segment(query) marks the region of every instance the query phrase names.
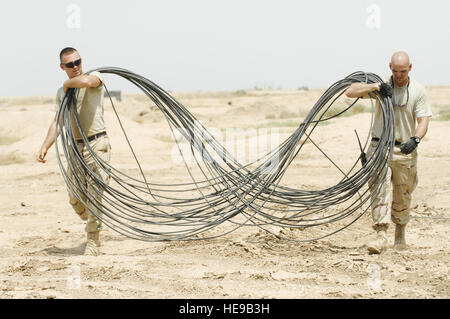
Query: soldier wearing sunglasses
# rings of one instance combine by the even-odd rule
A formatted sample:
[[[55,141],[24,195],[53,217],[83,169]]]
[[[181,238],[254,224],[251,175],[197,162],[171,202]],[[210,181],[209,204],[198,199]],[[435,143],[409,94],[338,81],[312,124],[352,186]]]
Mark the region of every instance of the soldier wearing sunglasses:
[[[88,75],[83,73],[82,68],[82,60],[77,50],[68,46],[60,52],[60,67],[66,74],[68,78],[57,92],[55,110],[58,111],[64,96],[68,89],[73,88],[77,89],[77,104],[76,109],[79,115],[82,129],[88,140],[90,148],[100,157],[106,162],[110,162],[110,145],[105,126],[103,116],[103,105],[104,91],[102,78],[100,72],[93,72]],[[100,243],[99,235],[101,228],[101,221],[90,211],[94,210],[100,214],[94,204],[87,201],[85,194],[78,194],[78,196],[83,202],[80,201],[77,196],[69,191],[69,201],[75,211],[80,218],[86,221],[87,242],[85,250],[85,255],[98,255]],[[96,174],[101,177],[105,183],[109,183],[109,176],[102,171],[92,157],[86,147],[79,131],[78,131],[76,122],[72,119],[73,134],[77,142],[78,151],[82,154],[85,161]],[[54,119],[50,125],[47,135],[36,157],[37,161],[44,163],[46,162],[45,158],[48,151],[55,141],[55,129],[59,133],[55,115]],[[101,197],[98,193],[101,189],[94,189],[92,181],[83,181],[89,193],[94,195],[99,203],[101,201]],[[71,179],[76,180],[70,169],[67,169]],[[77,177],[83,180],[82,176]],[[82,203],[87,203],[86,206]]]
[[[352,84],[346,91],[346,96],[352,98],[368,98],[375,91],[379,91],[382,96],[390,97],[393,105],[395,126],[395,144],[392,161],[387,169],[387,176],[377,197],[373,194],[372,214],[373,226],[377,233],[377,238],[368,244],[368,252],[379,254],[388,248],[386,234],[391,219],[395,225],[395,232],[394,249],[401,250],[406,249],[405,228],[409,220],[409,214],[411,199],[411,195],[418,183],[417,170],[417,149],[428,129],[429,119],[432,115],[425,88],[409,75],[412,68],[409,57],[406,52],[400,51],[393,54],[389,66],[392,74],[385,78],[385,82],[372,84],[358,83]],[[366,155],[371,155],[377,146],[381,135],[383,124],[383,116],[378,101],[375,110],[375,118],[372,130],[372,141]]]

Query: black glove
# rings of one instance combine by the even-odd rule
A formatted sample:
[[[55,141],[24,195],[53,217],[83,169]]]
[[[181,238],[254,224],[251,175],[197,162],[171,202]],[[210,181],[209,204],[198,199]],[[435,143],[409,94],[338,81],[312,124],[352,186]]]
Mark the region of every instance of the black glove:
[[[400,149],[403,154],[409,154],[414,151],[417,147],[420,141],[420,140],[418,137],[414,136],[415,137],[411,137],[407,142],[403,143],[400,145]]]
[[[380,84],[380,95],[385,98],[386,97],[392,98],[393,89],[390,84],[382,82]]]

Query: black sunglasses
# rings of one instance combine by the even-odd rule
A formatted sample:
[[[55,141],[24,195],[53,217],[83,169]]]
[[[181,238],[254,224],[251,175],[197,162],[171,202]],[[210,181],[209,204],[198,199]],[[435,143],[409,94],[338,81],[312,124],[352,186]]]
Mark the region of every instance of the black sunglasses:
[[[78,66],[80,65],[82,60],[81,61],[81,57],[80,59],[64,64],[65,67],[69,68],[73,68],[74,66]]]

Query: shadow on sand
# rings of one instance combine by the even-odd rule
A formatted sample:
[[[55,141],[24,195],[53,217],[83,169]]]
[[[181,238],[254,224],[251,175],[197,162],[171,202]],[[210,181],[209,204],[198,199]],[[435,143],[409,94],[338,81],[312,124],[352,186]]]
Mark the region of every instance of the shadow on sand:
[[[75,247],[69,248],[50,247],[43,250],[42,252],[49,255],[56,256],[66,256],[83,255],[85,250],[86,244],[86,242]]]

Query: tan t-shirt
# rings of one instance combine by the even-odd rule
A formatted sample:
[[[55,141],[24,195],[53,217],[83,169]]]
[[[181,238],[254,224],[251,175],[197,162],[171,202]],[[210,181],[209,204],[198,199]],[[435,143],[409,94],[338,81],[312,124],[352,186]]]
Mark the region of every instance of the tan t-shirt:
[[[77,109],[80,121],[84,134],[88,137],[106,130],[103,117],[104,111],[103,105],[104,95],[103,79],[100,73],[96,71],[89,74],[98,77],[102,83],[97,88],[82,88],[78,90],[77,103]],[[56,111],[58,111],[64,96],[63,86],[58,89],[56,97]],[[72,124],[74,137],[77,139],[81,138],[75,119],[73,117]]]
[[[402,88],[394,87],[392,101],[397,105],[402,105],[404,106],[393,106],[395,123],[395,140],[401,142],[405,142],[415,135],[416,125],[416,119],[422,117],[431,117],[432,115],[430,104],[424,87],[419,83],[410,77],[410,81],[409,88],[406,86]],[[377,100],[374,115],[374,123],[372,131],[372,137],[380,137],[382,132],[384,123],[382,110]],[[387,83],[390,83],[390,76],[388,76],[383,80]],[[409,100],[407,97],[409,89]],[[404,105],[407,100],[408,100],[408,104]]]

